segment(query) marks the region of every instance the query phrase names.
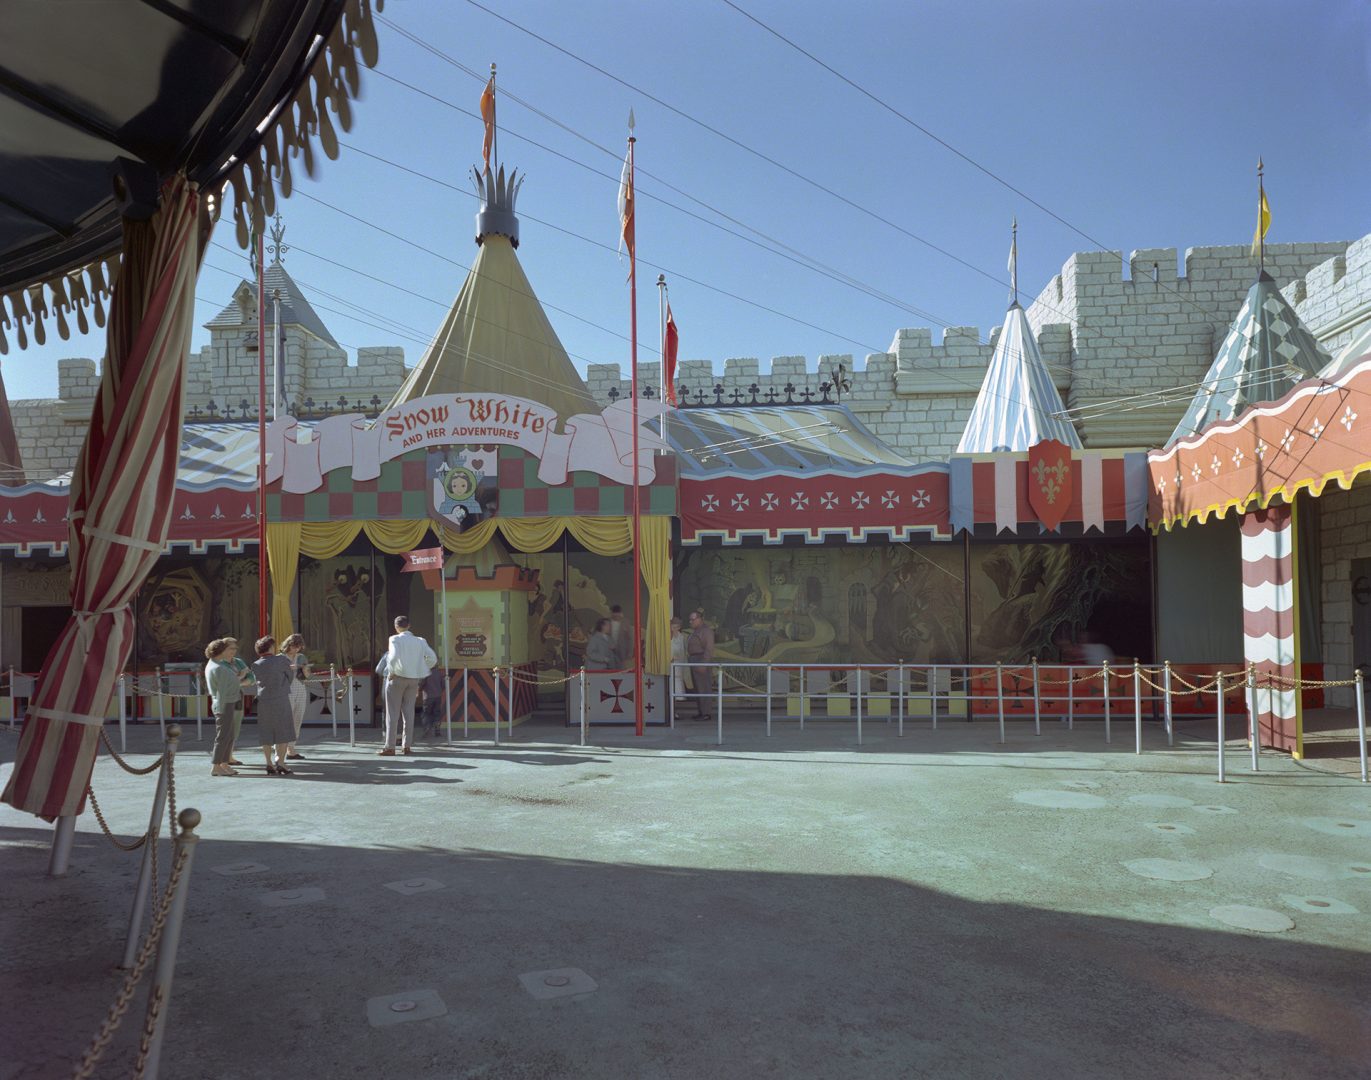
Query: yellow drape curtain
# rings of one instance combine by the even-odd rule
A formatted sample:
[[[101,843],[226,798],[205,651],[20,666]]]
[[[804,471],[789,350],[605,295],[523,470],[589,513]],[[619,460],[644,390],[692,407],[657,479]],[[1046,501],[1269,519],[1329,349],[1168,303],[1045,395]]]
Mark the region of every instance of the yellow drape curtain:
[[[512,547],[529,552],[544,551],[557,543],[565,531],[592,553],[609,556],[628,554],[632,549],[631,520],[626,517],[551,517],[514,519],[489,518],[462,533],[429,521],[390,520],[268,523],[267,530],[268,555],[273,593],[272,628],[279,640],[293,631],[289,606],[299,555],[323,559],[339,555],[362,531],[379,550],[395,555],[418,547],[427,531],[434,528],[443,546],[456,554],[471,555],[484,548],[498,531]],[[670,519],[656,516],[641,518],[640,571],[648,592],[644,665],[650,673],[665,674],[669,667],[670,573]]]
[[[272,595],[270,627],[279,642],[294,632],[290,606],[290,597],[296,576],[301,543],[301,523],[268,524],[267,537],[267,553]]]

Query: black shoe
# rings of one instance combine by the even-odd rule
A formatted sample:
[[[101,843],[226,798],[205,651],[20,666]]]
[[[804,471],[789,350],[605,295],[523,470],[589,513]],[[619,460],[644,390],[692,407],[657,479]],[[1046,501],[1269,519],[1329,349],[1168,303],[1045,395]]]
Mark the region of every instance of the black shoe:
[[[278,768],[274,764],[268,763],[266,766],[266,771],[267,775],[278,775]]]
[[[304,760],[304,755],[297,752],[293,753],[287,753],[287,760]]]
[[[284,766],[278,764],[275,771],[278,776],[289,776],[293,775],[293,771],[288,769]]]

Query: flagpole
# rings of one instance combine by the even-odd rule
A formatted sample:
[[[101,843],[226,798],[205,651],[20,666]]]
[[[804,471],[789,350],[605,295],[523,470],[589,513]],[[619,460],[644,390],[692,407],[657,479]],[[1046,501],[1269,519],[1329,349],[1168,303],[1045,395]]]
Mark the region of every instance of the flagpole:
[[[264,234],[258,234],[257,239],[257,294],[259,381],[259,461],[257,517],[258,533],[259,613],[259,638],[268,634],[268,555],[266,531],[266,378],[264,288]]]
[[[1013,304],[1018,305],[1017,264],[1017,220],[1015,216],[1012,222],[1012,235],[1010,265],[1011,277],[1012,299]]]
[[[665,313],[667,285],[664,274],[660,274],[657,283],[659,294],[659,340],[660,350],[659,399],[664,408],[660,422],[661,441],[666,442],[668,418],[665,409],[670,399],[668,382],[666,346],[666,320]]]
[[[498,167],[498,125],[496,121],[496,112],[497,106],[495,90],[496,74],[496,63],[491,61],[490,72],[492,95],[491,101],[492,121],[492,160]]]
[[[636,283],[636,198],[632,207],[635,220],[634,243],[629,245],[630,316],[632,424],[632,456],[633,478],[632,501],[632,539],[633,549],[632,570],[634,625],[635,732],[639,737],[644,734],[642,623],[641,602],[640,535],[639,410]],[[629,193],[633,193],[635,140],[631,125],[628,140]]]
[[[1265,205],[1264,192],[1264,180],[1263,175],[1264,165],[1260,156],[1257,171],[1259,185],[1258,228],[1259,244],[1259,277],[1264,271],[1264,252],[1265,246],[1264,239],[1265,231],[1263,224],[1262,212]]]

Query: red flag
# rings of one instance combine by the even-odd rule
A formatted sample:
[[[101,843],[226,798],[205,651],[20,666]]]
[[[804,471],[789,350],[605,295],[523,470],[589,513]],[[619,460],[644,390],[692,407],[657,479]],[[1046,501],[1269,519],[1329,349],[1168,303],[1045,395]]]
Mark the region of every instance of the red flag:
[[[663,386],[666,402],[674,407],[677,403],[675,386],[679,337],[677,327],[668,301],[666,308]]]
[[[627,249],[630,259],[634,258],[635,246],[633,178],[630,157],[626,155],[621,176],[618,203],[621,220],[621,245]]]
[[[493,74],[486,86],[480,99],[480,111],[484,124],[483,159],[485,167],[489,170],[495,123],[495,78]]]

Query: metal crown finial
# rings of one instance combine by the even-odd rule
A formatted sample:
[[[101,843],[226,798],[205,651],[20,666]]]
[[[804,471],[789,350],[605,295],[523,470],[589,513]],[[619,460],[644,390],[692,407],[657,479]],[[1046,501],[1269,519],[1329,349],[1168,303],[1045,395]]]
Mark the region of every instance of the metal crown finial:
[[[289,248],[284,242],[285,227],[278,211],[273,218],[268,233],[271,241],[266,250],[271,253],[273,263],[280,264]]]

